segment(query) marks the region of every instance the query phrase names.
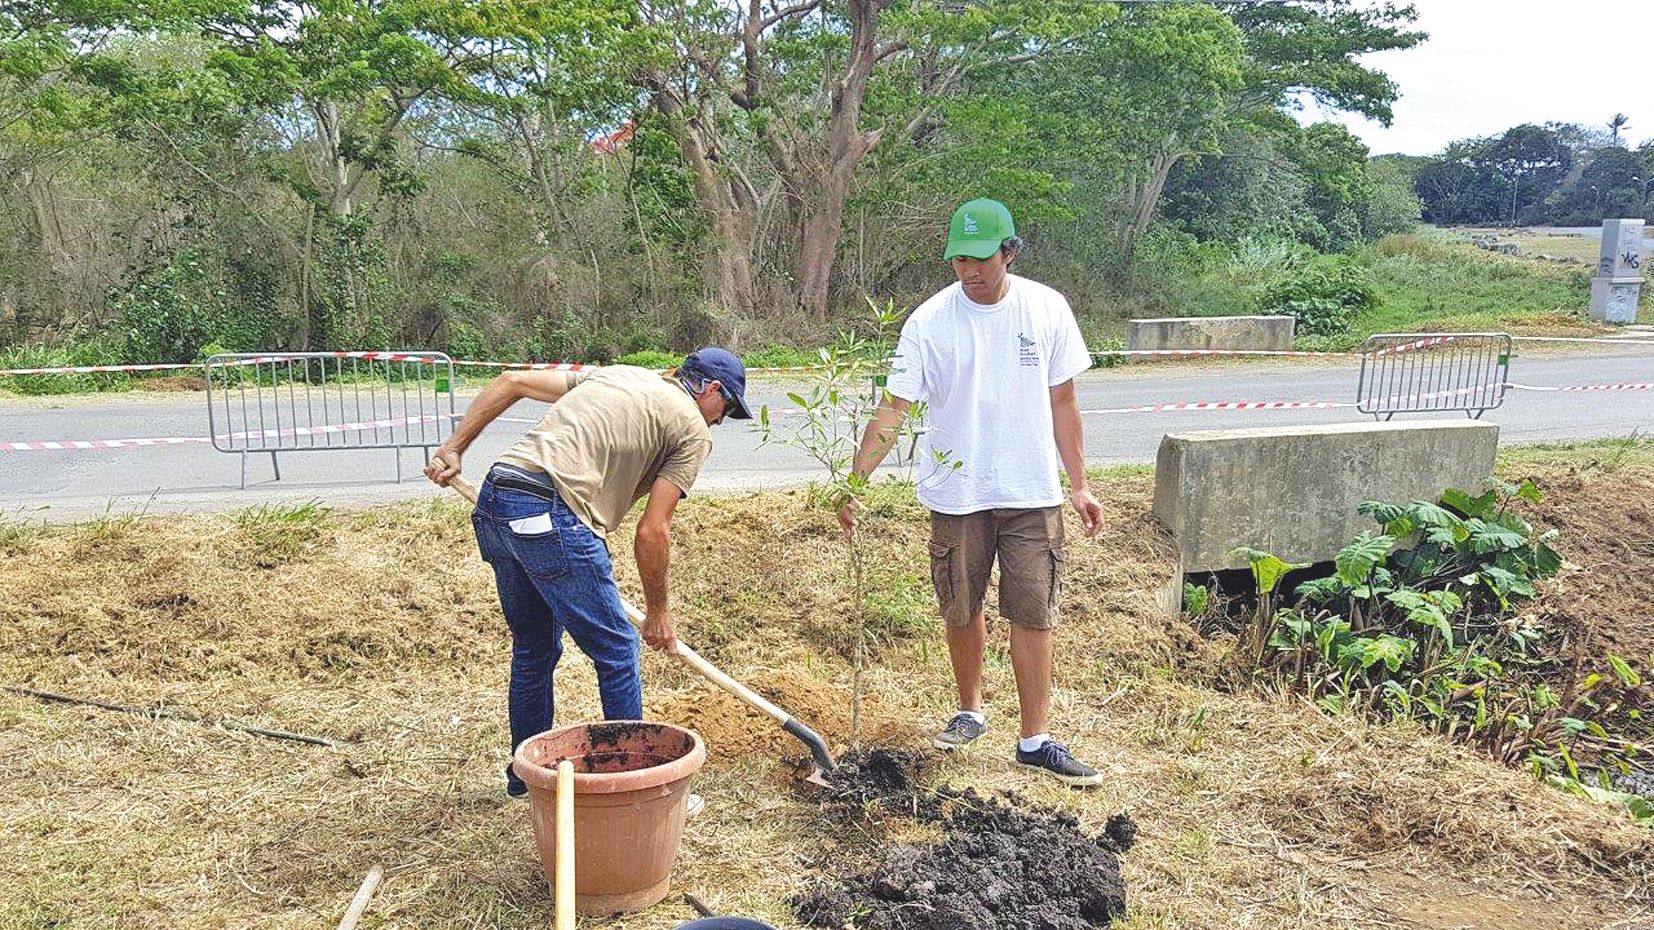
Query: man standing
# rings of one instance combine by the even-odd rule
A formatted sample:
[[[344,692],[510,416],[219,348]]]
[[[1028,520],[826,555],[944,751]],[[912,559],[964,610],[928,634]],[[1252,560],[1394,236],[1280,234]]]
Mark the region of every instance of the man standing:
[[[595,665],[605,719],[642,718],[638,633],[624,611],[605,540],[640,498],[649,496],[635,534],[634,552],[645,595],[644,639],[657,648],[670,649],[676,635],[668,603],[669,522],[679,499],[691,488],[711,449],[710,428],[726,418],[749,419],[743,363],[729,351],[712,346],[692,354],[670,375],[630,366],[609,366],[586,372],[512,371],[495,378],[471,404],[463,420],[426,469],[429,479],[443,486],[460,473],[462,455],[482,429],[525,396],[552,404],[543,418],[493,465],[479,492],[473,523],[482,558],[492,566],[505,619],[513,639],[508,709],[512,746],[553,726],[553,679],[565,630]],[[507,765],[507,794],[521,797],[528,788]]]
[[[1000,567],[999,612],[1011,624],[1010,645],[1022,720],[1015,760],[1074,785],[1098,784],[1102,776],[1049,737],[1047,721],[1064,540],[1058,460],[1070,479],[1068,496],[1089,538],[1101,529],[1101,507],[1088,489],[1083,460],[1082,426],[1073,379],[1092,363],[1068,302],[1056,290],[1008,272],[1021,246],[1009,209],[994,199],[976,199],[962,205],[953,213],[944,255],[958,280],[920,306],[904,323],[884,402],[863,436],[853,467],[856,476],[869,477],[886,455],[912,402],[927,404],[919,461],[942,463],[918,481],[918,498],[932,511],[931,570],[958,691],[959,711],[933,741],[938,749],[955,751],[986,733],[981,684],[986,634],[984,603],[990,573],[996,558]],[[846,533],[855,531],[854,501],[839,512]]]

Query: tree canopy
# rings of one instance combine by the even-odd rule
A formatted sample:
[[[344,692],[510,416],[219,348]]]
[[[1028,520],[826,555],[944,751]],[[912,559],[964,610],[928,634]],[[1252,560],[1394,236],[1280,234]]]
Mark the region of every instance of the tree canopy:
[[[636,348],[810,334],[872,295],[906,301],[935,286],[940,232],[953,205],[977,195],[1010,203],[1059,285],[1117,287],[1154,230],[1228,241],[1260,233],[1343,249],[1406,222],[1412,175],[1373,165],[1360,142],[1335,125],[1302,126],[1292,115],[1302,99],[1387,120],[1397,88],[1362,56],[1420,42],[1411,7],[1323,0],[1270,4],[1123,4],[1054,0],[402,0],[24,0],[0,10],[0,207],[10,220],[0,228],[0,342],[120,337],[145,358],[190,358],[205,350],[443,344],[457,351],[600,357]],[[1532,208],[1578,160],[1540,129],[1455,162],[1466,203]],[[1635,175],[1604,162],[1593,179],[1619,192]]]

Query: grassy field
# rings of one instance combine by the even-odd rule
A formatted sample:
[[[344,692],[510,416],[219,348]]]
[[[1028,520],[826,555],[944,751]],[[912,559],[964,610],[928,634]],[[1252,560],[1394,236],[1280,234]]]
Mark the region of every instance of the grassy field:
[[[0,691],[0,882],[0,928],[332,927],[368,868],[383,863],[389,873],[362,927],[527,927],[544,925],[549,907],[524,804],[504,798],[506,633],[458,498],[352,513],[308,507],[209,517],[101,520],[74,526],[0,525],[0,682],[335,737],[338,749],[269,741],[224,729],[49,704]],[[1154,606],[1173,569],[1146,512],[1153,478],[1145,468],[1100,472],[1108,528],[1098,540],[1070,545],[1054,709],[1059,735],[1108,776],[1098,791],[1068,791],[1009,765],[1016,706],[1002,628],[996,622],[988,667],[990,734],[977,749],[946,759],[936,778],[1074,812],[1088,831],[1125,809],[1143,830],[1125,864],[1128,928],[1638,927],[1654,913],[1654,838],[1618,810],[1572,797],[1415,728],[1326,715],[1294,698],[1221,690],[1209,684],[1228,648]],[[674,592],[684,639],[844,746],[850,677],[844,551],[829,516],[799,492],[690,498],[675,522]],[[886,824],[829,824],[789,783],[798,746],[661,656],[647,655],[644,672],[650,715],[691,724],[708,736],[712,759],[699,785],[710,807],[689,829],[674,880],[718,909],[794,927],[787,900],[824,860],[879,841]],[[868,510],[873,617],[880,639],[871,670],[870,735],[881,743],[913,742],[952,711],[951,677],[930,610],[923,512],[903,486],[884,486]],[[1515,453],[1503,469],[1550,482],[1590,513],[1619,501],[1654,503],[1654,446],[1635,442]],[[591,666],[570,648],[558,673],[560,720],[591,719],[597,712]],[[694,915],[677,897],[643,913],[582,926],[664,929]],[[1606,589],[1637,570],[1590,552],[1567,553]],[[629,559],[617,557],[623,588],[637,592]]]

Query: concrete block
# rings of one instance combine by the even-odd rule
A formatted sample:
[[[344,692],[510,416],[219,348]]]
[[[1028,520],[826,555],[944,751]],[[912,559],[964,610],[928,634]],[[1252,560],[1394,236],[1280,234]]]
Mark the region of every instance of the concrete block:
[[[1589,309],[1589,318],[1597,322],[1616,324],[1631,324],[1636,322],[1643,279],[1635,277],[1627,278],[1608,278],[1598,277],[1592,279]]]
[[[1265,350],[1284,351],[1293,349],[1295,318],[1290,316],[1236,316],[1232,317],[1204,317],[1133,320],[1129,322],[1128,348],[1132,350]]]
[[[1603,221],[1599,260],[1596,276],[1602,278],[1630,278],[1643,276],[1644,231],[1645,221],[1640,218],[1627,219],[1607,219]]]
[[[1476,421],[1426,421],[1340,424],[1167,433],[1158,450],[1153,515],[1170,530],[1184,572],[1243,568],[1246,562],[1228,557],[1231,549],[1243,545],[1269,550],[1289,561],[1328,561],[1360,531],[1377,527],[1355,509],[1362,500],[1436,500],[1450,486],[1478,493],[1492,476],[1498,442],[1498,425]]]

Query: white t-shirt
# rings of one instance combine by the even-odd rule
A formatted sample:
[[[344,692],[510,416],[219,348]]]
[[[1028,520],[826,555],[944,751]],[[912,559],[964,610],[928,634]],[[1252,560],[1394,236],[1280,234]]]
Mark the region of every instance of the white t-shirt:
[[[917,467],[919,501],[935,512],[958,515],[996,508],[1040,508],[1063,503],[1049,391],[1088,369],[1092,362],[1069,304],[1059,292],[1037,282],[1011,275],[1005,296],[995,305],[981,305],[969,299],[958,282],[939,292],[915,310],[904,324],[886,388],[896,397],[927,404]]]

